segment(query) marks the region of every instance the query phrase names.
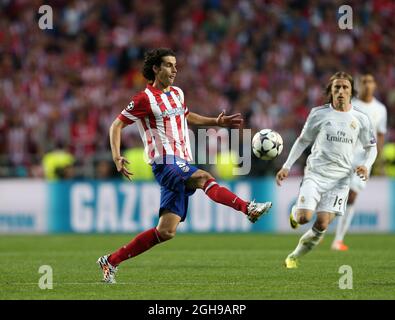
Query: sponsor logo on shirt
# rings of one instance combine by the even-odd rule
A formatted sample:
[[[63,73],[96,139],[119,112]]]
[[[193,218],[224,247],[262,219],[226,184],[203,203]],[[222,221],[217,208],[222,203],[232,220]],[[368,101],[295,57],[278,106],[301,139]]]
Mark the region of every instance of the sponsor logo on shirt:
[[[328,141],[335,142],[350,144],[353,144],[353,139],[348,137],[344,131],[338,130],[340,131],[337,131],[336,135],[326,134],[327,138]]]
[[[180,107],[176,108],[168,110],[164,110],[162,113],[162,117],[170,117],[184,114],[184,109]]]

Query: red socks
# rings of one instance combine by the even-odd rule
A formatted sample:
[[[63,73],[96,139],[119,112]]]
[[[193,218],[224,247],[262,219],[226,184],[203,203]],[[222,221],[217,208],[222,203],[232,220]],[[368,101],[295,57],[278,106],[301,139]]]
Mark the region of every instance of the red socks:
[[[164,241],[160,236],[155,227],[139,234],[128,244],[120,248],[115,252],[111,254],[108,260],[111,265],[116,266],[120,264],[123,261],[136,256],[144,252],[159,243]],[[247,214],[247,209],[248,203],[241,199],[229,190],[227,188],[219,186],[215,179],[211,179],[206,182],[203,189],[210,199],[214,201],[225,205]]]
[[[156,228],[152,228],[143,232],[139,234],[127,245],[122,247],[115,252],[111,254],[108,260],[111,265],[116,266],[126,259],[134,257],[144,252],[159,243],[163,241],[160,236]]]
[[[248,203],[241,199],[236,195],[226,188],[219,186],[215,179],[209,179],[205,184],[203,188],[204,192],[208,195],[209,198],[218,203],[220,203],[233,208],[236,210],[241,211],[247,215],[247,209]]]

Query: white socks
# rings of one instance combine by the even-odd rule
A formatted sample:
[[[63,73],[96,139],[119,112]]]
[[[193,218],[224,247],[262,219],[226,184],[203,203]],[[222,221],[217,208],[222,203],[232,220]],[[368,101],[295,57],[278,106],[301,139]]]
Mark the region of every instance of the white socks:
[[[342,216],[338,217],[338,222],[337,226],[336,231],[335,241],[343,241],[344,237],[348,230],[351,224],[354,215],[355,209],[353,204],[349,204],[344,215],[345,216]]]
[[[310,229],[300,238],[299,243],[296,248],[289,256],[291,256],[297,258],[302,256],[313,249],[320,241],[324,236],[326,230],[322,231],[317,230],[317,229],[313,227]]]

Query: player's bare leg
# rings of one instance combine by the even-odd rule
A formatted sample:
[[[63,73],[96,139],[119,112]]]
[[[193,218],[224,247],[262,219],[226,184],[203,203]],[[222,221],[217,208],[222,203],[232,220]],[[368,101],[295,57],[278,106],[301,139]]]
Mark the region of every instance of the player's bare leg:
[[[175,236],[177,227],[181,219],[181,217],[173,213],[168,210],[164,210],[159,220],[157,227],[145,231],[137,235],[131,242],[115,251],[114,253],[100,257],[97,262],[101,268],[103,273],[103,281],[107,283],[115,283],[115,273],[118,271],[117,266],[122,262],[130,258],[132,258],[148,250],[157,244],[171,239]]]
[[[336,231],[336,235],[331,247],[333,250],[344,251],[348,250],[348,246],[344,244],[344,238],[351,224],[354,214],[355,210],[354,205],[357,195],[356,191],[350,190],[349,192],[346,211],[343,216],[338,217],[338,221]]]
[[[161,241],[165,241],[170,240],[175,237],[177,228],[181,220],[180,216],[168,210],[164,210],[159,220],[158,224],[156,228],[159,234]]]
[[[313,215],[313,211],[306,209],[296,209],[296,206],[293,206],[291,210],[290,216],[289,218],[290,224],[292,229],[295,229],[299,227],[299,225],[302,225],[307,223],[311,220]]]
[[[246,214],[249,220],[254,223],[263,215],[268,213],[272,205],[272,202],[258,203],[254,202],[256,201],[247,202],[240,198],[228,189],[219,185],[213,177],[207,172],[203,170],[199,169],[187,180],[186,184],[187,188],[194,189],[202,189],[207,195],[211,199],[216,202],[233,208]]]
[[[294,251],[288,255],[285,261],[285,266],[290,269],[298,267],[298,259],[313,249],[317,245],[319,244],[323,237],[329,225],[334,218],[336,214],[325,212],[318,212],[316,220],[312,228],[307,231],[300,239],[298,244]],[[308,210],[305,214],[307,217],[312,215],[312,211]]]

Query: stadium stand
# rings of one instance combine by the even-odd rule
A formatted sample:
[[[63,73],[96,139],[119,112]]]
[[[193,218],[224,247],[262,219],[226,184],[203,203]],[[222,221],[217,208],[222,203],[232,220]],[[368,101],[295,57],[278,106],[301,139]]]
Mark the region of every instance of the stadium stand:
[[[272,128],[280,132],[288,151],[299,132],[311,107],[323,102],[323,87],[331,74],[340,69],[355,75],[367,69],[374,74],[379,85],[376,96],[387,106],[389,115],[395,111],[395,67],[393,63],[395,36],[395,2],[382,0],[368,1],[348,1],[354,9],[353,33],[339,29],[337,22],[337,6],[331,1],[222,1],[218,0],[170,1],[149,0],[143,1],[71,1],[59,0],[46,2],[53,7],[54,29],[41,31],[37,25],[38,20],[37,1],[16,0],[0,2],[0,177],[45,177],[41,159],[61,142],[75,158],[77,175],[89,178],[95,177],[95,164],[98,158],[108,157],[110,150],[108,143],[108,128],[112,121],[129,102],[132,95],[146,86],[140,71],[144,51],[157,46],[172,47],[177,53],[179,73],[175,83],[183,87],[189,108],[205,115],[216,115],[224,109],[228,112],[242,112],[247,126],[253,129]],[[287,151],[272,163],[255,162],[251,175],[273,174],[286,156]],[[123,148],[131,148],[138,139],[137,129],[132,127],[125,130],[130,137]],[[395,141],[395,118],[389,117],[388,141]],[[301,173],[303,160],[301,159],[294,173]]]

